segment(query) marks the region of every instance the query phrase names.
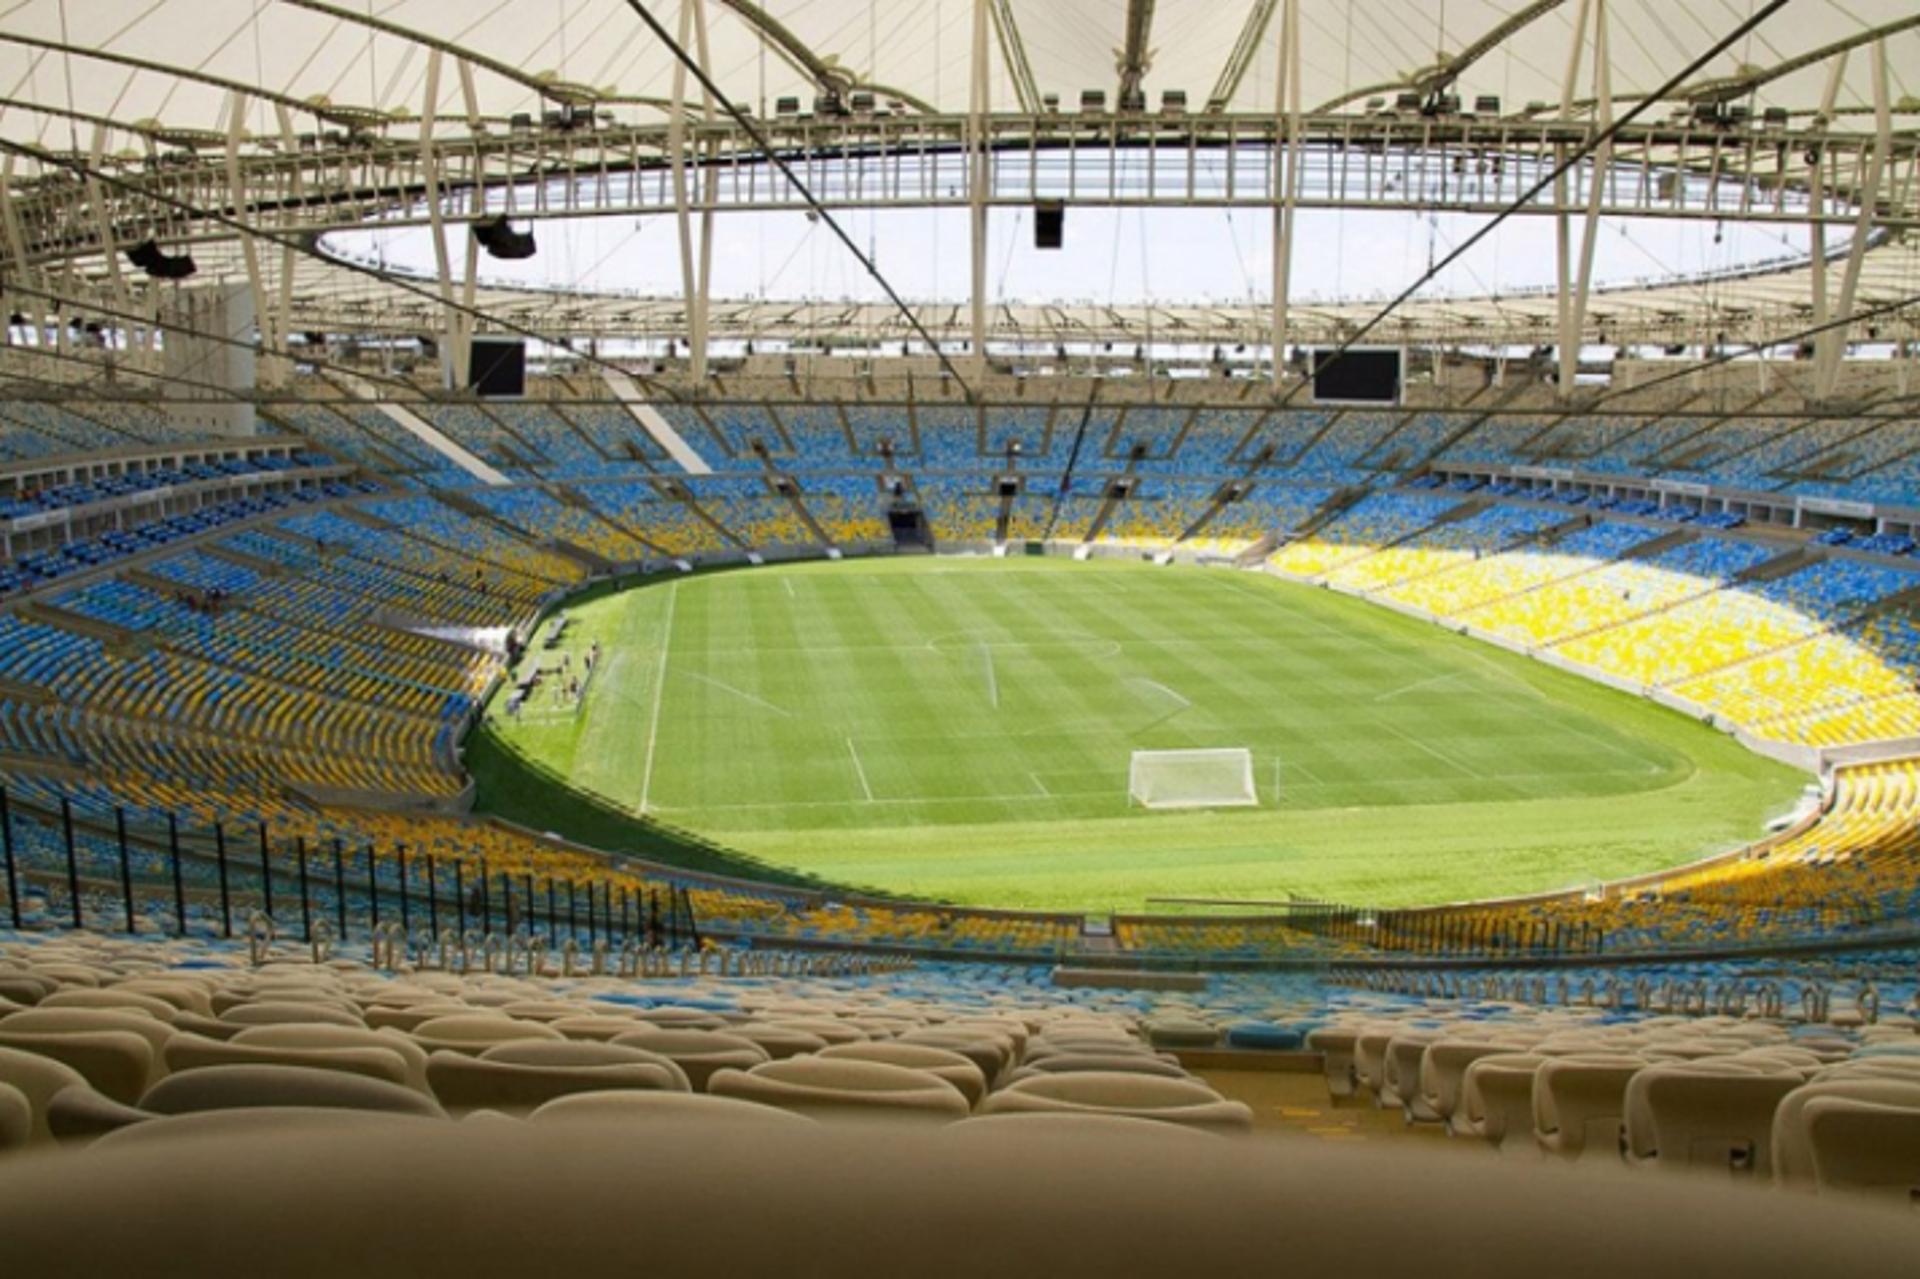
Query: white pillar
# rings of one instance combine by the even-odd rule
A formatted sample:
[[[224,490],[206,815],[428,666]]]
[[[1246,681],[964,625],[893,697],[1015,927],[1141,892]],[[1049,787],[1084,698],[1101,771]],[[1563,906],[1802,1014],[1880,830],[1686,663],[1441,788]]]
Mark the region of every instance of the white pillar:
[[[1301,71],[1298,0],[1284,0],[1278,44],[1275,110],[1276,120],[1273,179],[1276,200],[1272,225],[1272,302],[1270,322],[1271,381],[1276,390],[1282,381],[1289,320],[1290,273],[1296,205],[1303,178],[1304,158],[1300,151]]]
[[[990,109],[989,0],[974,0],[968,125],[970,164],[969,184],[970,234],[970,334],[975,362],[984,369],[986,338],[988,191],[990,172],[986,118]]]
[[[1820,351],[1816,371],[1816,395],[1823,400],[1833,394],[1844,355],[1863,259],[1873,228],[1875,207],[1892,146],[1885,40],[1876,40],[1871,47],[1871,77],[1876,129],[1872,158],[1857,194],[1859,208],[1835,310],[1836,327],[1826,335],[1831,341]]]

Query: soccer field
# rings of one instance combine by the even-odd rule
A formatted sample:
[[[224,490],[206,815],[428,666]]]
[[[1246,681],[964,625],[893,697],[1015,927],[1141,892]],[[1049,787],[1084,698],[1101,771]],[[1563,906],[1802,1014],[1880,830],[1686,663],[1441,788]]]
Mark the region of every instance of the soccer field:
[[[1562,887],[1666,866],[1750,839],[1792,803],[1806,779],[1673,712],[1335,593],[1228,570],[1167,569],[1128,562],[920,557],[790,565],[703,574],[577,601],[565,650],[533,648],[524,662],[549,665],[598,641],[603,655],[577,708],[544,691],[513,721],[496,701],[469,752],[484,809],[605,846],[616,840],[585,809],[622,810],[699,833],[761,862],[847,886],[982,905],[1136,909],[1151,897],[1277,898],[1288,893],[1390,905]],[[1128,763],[1133,750],[1240,746],[1252,750],[1259,807],[1167,813],[1128,806]]]

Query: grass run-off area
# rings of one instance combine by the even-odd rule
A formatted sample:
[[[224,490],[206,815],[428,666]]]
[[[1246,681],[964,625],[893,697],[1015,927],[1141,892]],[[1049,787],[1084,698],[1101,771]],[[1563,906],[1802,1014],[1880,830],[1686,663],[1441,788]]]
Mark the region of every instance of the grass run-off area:
[[[515,720],[497,697],[468,749],[483,809],[604,848],[673,856],[635,816],[695,832],[739,855],[680,854],[695,866],[980,905],[1137,910],[1151,897],[1271,899],[1295,895],[1387,906],[1558,888],[1662,868],[1749,840],[1793,804],[1806,778],[1675,712],[1360,601],[1257,574],[1112,561],[911,557],[782,565],[702,574],[579,598],[563,648],[532,645],[522,664],[554,666],[568,652],[576,675],[595,639],[603,655],[577,706],[563,705],[564,678],[550,678]],[[1127,803],[1132,750],[1244,746],[1254,752],[1257,808],[1149,812]]]

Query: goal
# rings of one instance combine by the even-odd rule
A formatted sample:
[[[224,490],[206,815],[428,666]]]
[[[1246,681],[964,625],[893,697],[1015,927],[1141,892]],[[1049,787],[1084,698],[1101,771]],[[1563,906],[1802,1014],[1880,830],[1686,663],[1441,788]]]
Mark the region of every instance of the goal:
[[[1171,750],[1136,750],[1131,757],[1128,788],[1129,803],[1153,809],[1253,806],[1258,804],[1251,750],[1243,748]]]

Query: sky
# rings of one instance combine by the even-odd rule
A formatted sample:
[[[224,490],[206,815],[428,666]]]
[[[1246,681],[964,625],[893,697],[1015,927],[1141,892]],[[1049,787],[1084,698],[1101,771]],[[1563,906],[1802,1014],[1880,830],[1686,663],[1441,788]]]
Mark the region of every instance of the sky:
[[[1263,302],[1271,298],[1271,214],[1261,209],[1068,207],[1063,250],[1034,249],[1031,209],[995,208],[989,216],[987,291],[994,301],[1113,304]],[[1302,302],[1391,298],[1483,223],[1482,214],[1307,210],[1297,212],[1291,295]],[[725,299],[880,301],[881,289],[827,227],[798,212],[723,212],[716,215],[712,296]],[[676,222],[670,214],[546,219],[534,225],[540,251],[522,263],[480,259],[482,281],[674,297],[682,291]],[[1601,221],[1593,277],[1598,288],[1733,268],[1806,251],[1805,227],[1646,218],[1606,218]],[[968,213],[965,209],[841,210],[835,217],[906,300],[963,303],[969,295]],[[1552,287],[1554,219],[1521,214],[1509,220],[1423,291],[1423,295],[1481,296]],[[434,259],[427,227],[358,229],[325,237],[330,250],[430,275]],[[457,272],[465,254],[453,253]]]

